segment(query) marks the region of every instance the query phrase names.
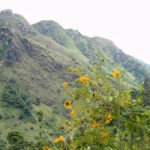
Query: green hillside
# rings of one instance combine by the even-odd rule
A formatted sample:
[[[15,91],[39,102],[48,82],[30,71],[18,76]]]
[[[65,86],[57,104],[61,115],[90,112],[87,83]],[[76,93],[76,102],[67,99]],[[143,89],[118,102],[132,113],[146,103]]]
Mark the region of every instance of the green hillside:
[[[57,113],[64,111],[59,109],[59,105],[61,105],[65,97],[62,88],[62,84],[67,78],[67,71],[70,66],[78,65],[87,66],[89,61],[83,56],[78,55],[77,53],[60,45],[51,39],[43,36],[34,29],[30,25],[23,17],[17,14],[13,14],[10,10],[5,10],[0,13],[0,59],[1,63],[0,72],[1,79],[0,90],[1,99],[0,103],[2,120],[1,118],[0,123],[0,131],[2,135],[8,132],[3,132],[7,124],[9,130],[14,129],[23,128],[23,132],[26,132],[26,127],[23,125],[24,120],[29,119],[28,114],[29,114],[27,110],[23,110],[24,107],[18,103],[23,100],[34,111],[46,110],[51,114],[54,107]],[[29,120],[29,127],[27,130],[28,131],[32,125]],[[9,92],[10,93],[16,92],[15,96],[12,94],[5,94]],[[14,119],[14,124],[7,123]],[[50,115],[53,119],[57,122],[58,119],[54,119],[54,116]],[[18,120],[22,120],[20,124],[18,124]],[[7,98],[8,101],[4,100]],[[12,101],[8,100],[12,99]],[[7,109],[4,111],[2,110]]]
[[[50,136],[57,135],[63,131],[58,127],[62,120],[66,120],[67,117],[65,108],[61,107],[63,103],[68,97],[66,97],[62,83],[65,81],[70,81],[77,76],[68,74],[68,70],[70,67],[79,66],[85,70],[85,73],[90,72],[93,65],[98,64],[99,58],[104,60],[102,67],[102,72],[105,77],[106,73],[108,77],[112,76],[112,71],[116,68],[120,69],[126,77],[127,81],[126,85],[131,87],[138,88],[150,74],[150,67],[136,59],[126,54],[111,41],[103,38],[97,37],[90,38],[81,34],[78,31],[70,29],[64,29],[57,23],[53,21],[42,21],[31,26],[21,15],[15,14],[10,10],[5,10],[0,12],[0,139],[5,139],[9,131],[18,130],[25,136],[26,140],[30,141],[38,139],[40,128],[40,124],[36,122],[35,118],[38,118],[38,112],[43,112],[44,116],[43,121],[44,127]]]
[[[71,29],[63,29],[59,24],[52,21],[40,21],[40,22],[33,25],[34,28],[38,30],[41,34],[45,35],[54,40],[60,44],[68,48],[74,47],[77,49],[85,56],[89,59],[90,64],[94,64],[97,63],[97,58],[101,57],[105,59],[104,67],[103,69],[105,73],[111,73],[112,69],[112,65],[114,67],[118,67],[123,70],[125,70],[129,80],[129,84],[137,86],[137,85],[141,84],[144,80],[146,78],[150,75],[150,68],[149,66],[134,58],[126,54],[111,41],[110,40],[98,37],[93,37],[91,38],[81,34],[79,31]],[[61,39],[65,39],[64,41]],[[56,32],[54,31],[57,30]],[[72,45],[71,47],[69,46]]]
[[[45,35],[52,38],[54,40],[61,45],[63,45],[65,47],[69,48],[73,50],[78,50],[76,46],[74,44],[72,40],[66,33],[64,29],[57,23],[53,21],[42,21],[38,23],[33,25],[34,28],[38,30],[37,31],[44,35]]]

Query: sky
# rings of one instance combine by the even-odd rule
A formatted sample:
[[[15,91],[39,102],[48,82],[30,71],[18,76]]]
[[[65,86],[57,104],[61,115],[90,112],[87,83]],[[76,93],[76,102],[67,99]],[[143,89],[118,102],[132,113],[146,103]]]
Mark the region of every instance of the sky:
[[[23,0],[0,0],[0,11],[6,9],[11,9],[15,13],[23,15],[31,25],[32,24],[42,20],[53,20],[59,23],[62,27],[67,28],[71,28],[77,30],[83,34],[90,37],[97,36],[106,38],[111,40],[121,49],[126,53],[139,59],[143,61],[148,64],[150,64],[150,0]]]

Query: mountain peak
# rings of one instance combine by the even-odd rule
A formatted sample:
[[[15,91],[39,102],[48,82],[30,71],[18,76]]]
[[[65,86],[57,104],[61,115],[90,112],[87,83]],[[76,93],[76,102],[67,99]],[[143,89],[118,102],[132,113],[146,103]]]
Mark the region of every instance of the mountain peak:
[[[40,23],[38,24],[47,25],[48,25],[60,27],[62,28],[60,24],[53,20],[43,20],[41,21],[40,21],[37,23],[36,24]]]
[[[10,9],[7,9],[0,11],[0,15],[7,15],[12,16],[13,14],[12,10]]]
[[[43,35],[53,39],[55,41],[61,45],[70,49],[76,50],[77,49],[74,44],[72,40],[70,38],[66,33],[65,29],[60,25],[56,22],[52,20],[44,20],[42,21],[41,21],[35,24],[33,24],[33,26],[37,31]]]
[[[0,12],[0,26],[3,27],[7,27],[13,32],[18,33],[16,34],[21,34],[26,35],[24,36],[30,35],[36,32],[32,27],[26,20],[24,17],[18,14],[15,14],[11,11],[13,10],[7,9]]]

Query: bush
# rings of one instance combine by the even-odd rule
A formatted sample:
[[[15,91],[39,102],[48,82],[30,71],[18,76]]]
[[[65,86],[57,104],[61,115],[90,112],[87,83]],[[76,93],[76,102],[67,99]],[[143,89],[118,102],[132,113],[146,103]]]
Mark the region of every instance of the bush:
[[[63,124],[63,126],[66,132],[65,137],[70,149],[86,149],[88,148],[97,150],[102,149],[146,149],[148,146],[149,136],[149,122],[150,114],[146,108],[144,108],[142,102],[138,100],[138,98],[133,101],[130,90],[124,86],[124,80],[121,74],[121,70],[115,69],[112,76],[106,77],[100,74],[99,70],[96,66],[92,71],[94,73],[86,75],[79,69],[73,69],[78,77],[74,81],[69,83],[65,87],[68,98],[64,103],[64,107],[67,109],[70,116],[69,120]],[[61,142],[60,137],[55,140],[57,143]],[[66,147],[64,142],[64,145],[57,145],[62,148]]]
[[[10,79],[6,86],[4,88],[2,95],[2,101],[10,107],[17,108],[21,110],[22,110],[22,111],[26,117],[30,117],[31,116],[30,111],[32,109],[31,100],[29,98],[28,94],[23,91],[22,90],[20,86],[18,85],[16,80],[12,79]],[[20,116],[21,119],[23,119],[23,116]]]

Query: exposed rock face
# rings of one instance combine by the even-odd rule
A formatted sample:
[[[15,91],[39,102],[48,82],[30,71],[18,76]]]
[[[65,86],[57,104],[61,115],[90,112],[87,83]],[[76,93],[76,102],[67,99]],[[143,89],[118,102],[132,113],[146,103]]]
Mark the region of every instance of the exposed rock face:
[[[32,57],[34,56],[34,49],[32,45],[29,41],[29,40],[24,38],[22,39],[21,40],[21,41],[23,45],[25,50],[31,58]]]
[[[0,40],[1,46],[0,44],[1,50],[1,59],[4,59],[4,63],[7,67],[8,66],[13,64],[13,62],[18,61],[20,61],[21,57],[19,50],[19,47],[17,37],[7,28],[0,28]]]

